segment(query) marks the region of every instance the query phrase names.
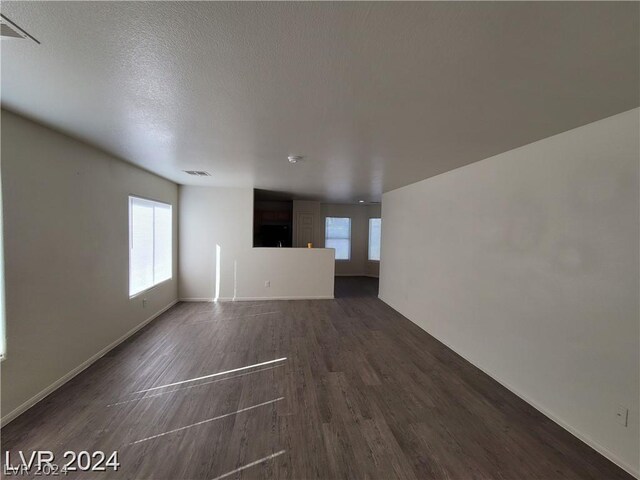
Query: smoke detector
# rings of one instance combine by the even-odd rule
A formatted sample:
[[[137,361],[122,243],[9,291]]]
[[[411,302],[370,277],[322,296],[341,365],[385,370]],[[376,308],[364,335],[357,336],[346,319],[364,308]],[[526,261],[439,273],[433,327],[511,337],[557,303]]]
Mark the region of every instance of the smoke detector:
[[[6,39],[28,39],[32,40],[38,44],[40,44],[40,42],[19,26],[14,22],[4,15],[0,14],[0,36],[3,40]]]
[[[300,155],[289,155],[288,158],[289,163],[294,164],[304,159],[304,156]]]
[[[186,173],[193,176],[211,176],[210,173],[209,173],[205,171],[192,171],[182,170]]]

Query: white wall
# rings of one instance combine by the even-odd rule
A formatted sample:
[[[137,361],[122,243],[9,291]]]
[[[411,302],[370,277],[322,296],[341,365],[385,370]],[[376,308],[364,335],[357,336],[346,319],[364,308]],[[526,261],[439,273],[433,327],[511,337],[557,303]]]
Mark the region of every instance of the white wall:
[[[180,281],[179,298],[187,299],[211,300],[216,297],[216,270],[221,280],[217,296],[224,298],[234,298],[234,261],[240,254],[252,248],[252,240],[253,190],[249,188],[217,188],[181,186],[179,190],[180,194],[180,231],[179,252],[180,257],[179,274]],[[216,262],[216,245],[220,250],[220,262]]]
[[[334,253],[333,249],[313,248],[253,248],[245,252],[237,258],[237,286],[236,299],[252,300],[261,299],[328,299],[334,297]],[[265,281],[270,281],[270,287],[265,287]]]
[[[91,147],[12,113],[2,110],[2,169],[5,247],[7,334],[7,358],[2,363],[2,422],[8,421],[100,354],[108,346],[177,300],[177,235],[174,236],[174,277],[147,292],[148,305],[143,309],[142,297],[130,299],[128,292],[128,194],[135,194],[169,203],[174,206],[174,233],[177,228],[177,185],[132,166]]]
[[[333,250],[318,249],[268,248],[252,248],[253,189],[249,188],[217,188],[180,186],[180,299],[211,301],[215,298],[226,300],[234,299],[281,298],[333,298]],[[265,281],[270,281],[270,287],[265,287]]]
[[[325,238],[325,221],[326,217],[346,217],[351,218],[351,256],[350,260],[336,260],[335,275],[363,275],[378,276],[378,262],[368,260],[368,224],[369,218],[380,218],[380,205],[374,205],[326,204],[321,204],[321,245],[324,246]]]
[[[398,311],[625,468],[638,472],[640,368],[639,281],[639,109],[635,109],[385,194],[383,198],[382,249],[380,297]],[[619,403],[630,408],[628,428],[617,424],[615,414]]]

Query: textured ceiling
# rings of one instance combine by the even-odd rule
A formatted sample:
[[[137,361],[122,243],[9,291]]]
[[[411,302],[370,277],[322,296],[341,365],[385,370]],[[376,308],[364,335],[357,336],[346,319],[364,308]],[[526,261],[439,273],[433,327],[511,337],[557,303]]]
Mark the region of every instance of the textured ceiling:
[[[299,3],[112,2],[2,2],[2,12],[41,42],[2,40],[2,105],[91,143],[122,158],[182,184],[254,187],[335,201],[378,200],[381,193],[635,107],[639,105],[639,3],[597,2]],[[192,178],[180,170],[207,170],[212,177]],[[307,160],[291,166],[286,159],[289,153],[304,154]]]

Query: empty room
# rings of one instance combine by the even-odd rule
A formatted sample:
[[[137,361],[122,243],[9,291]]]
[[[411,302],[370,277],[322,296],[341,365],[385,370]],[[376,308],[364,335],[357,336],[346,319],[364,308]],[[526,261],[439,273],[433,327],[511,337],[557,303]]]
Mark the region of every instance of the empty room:
[[[0,155],[0,433],[2,478],[193,480],[249,479],[502,480],[629,480],[640,478],[640,2],[462,2],[3,1],[0,7]]]

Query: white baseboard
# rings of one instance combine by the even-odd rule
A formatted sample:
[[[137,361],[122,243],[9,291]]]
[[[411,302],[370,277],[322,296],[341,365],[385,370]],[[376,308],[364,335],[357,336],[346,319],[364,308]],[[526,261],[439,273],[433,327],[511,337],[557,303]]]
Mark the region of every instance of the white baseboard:
[[[141,323],[107,346],[59,379],[28,400],[0,419],[0,426],[3,427],[63,385],[79,374],[109,352],[163,313],[167,311],[179,301],[175,300],[165,307],[145,320]]]
[[[587,435],[583,434],[531,399],[526,395],[469,360],[465,356],[445,342],[433,335],[414,321],[404,315],[391,303],[378,295],[379,299],[421,328],[441,343],[504,387],[558,425],[595,450],[609,460],[636,478],[640,478],[640,472],[630,465],[621,459],[615,454],[592,439]]]
[[[227,299],[218,298],[218,301],[255,301],[278,300],[315,300],[334,299],[333,295],[329,296],[289,296],[267,297],[239,297]]]
[[[334,296],[276,296],[272,297],[220,297],[216,299],[194,298],[185,298],[179,300],[185,302],[227,302],[250,301],[284,300],[311,300],[334,299]]]

